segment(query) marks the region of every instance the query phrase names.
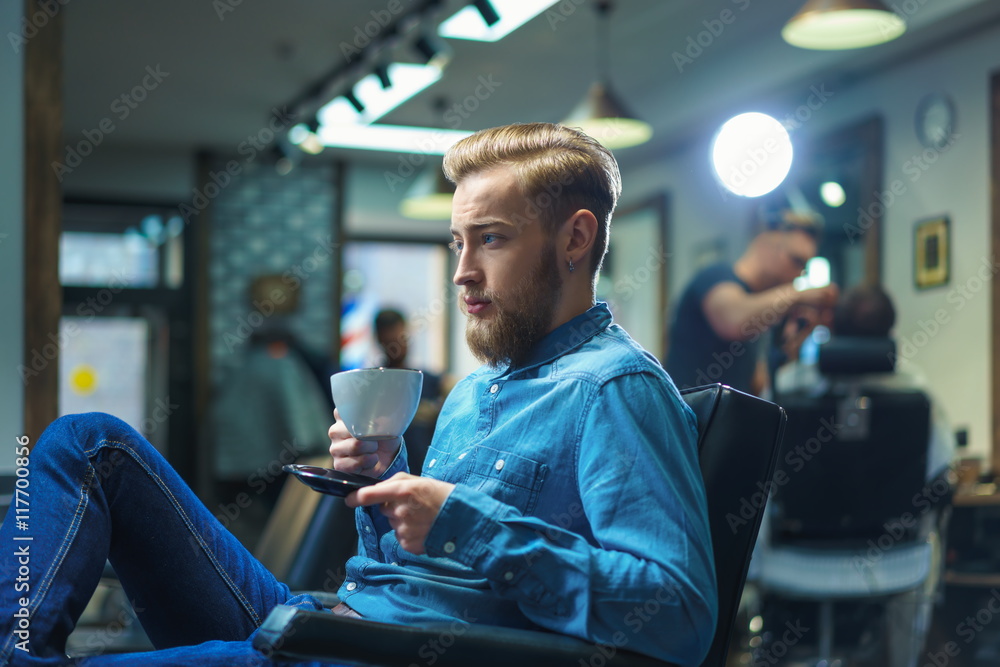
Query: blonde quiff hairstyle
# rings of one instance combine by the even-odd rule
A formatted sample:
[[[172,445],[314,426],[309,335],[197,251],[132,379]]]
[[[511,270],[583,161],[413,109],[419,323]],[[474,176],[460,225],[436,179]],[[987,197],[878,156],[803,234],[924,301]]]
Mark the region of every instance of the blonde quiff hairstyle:
[[[526,202],[524,212],[515,212],[515,221],[539,220],[547,234],[553,235],[560,225],[577,210],[586,209],[593,213],[599,223],[589,268],[592,276],[597,274],[607,249],[611,217],[621,192],[621,178],[617,163],[611,152],[596,140],[576,129],[549,123],[523,123],[482,130],[457,142],[445,153],[443,168],[445,176],[457,185],[466,177],[501,166],[511,166]]]

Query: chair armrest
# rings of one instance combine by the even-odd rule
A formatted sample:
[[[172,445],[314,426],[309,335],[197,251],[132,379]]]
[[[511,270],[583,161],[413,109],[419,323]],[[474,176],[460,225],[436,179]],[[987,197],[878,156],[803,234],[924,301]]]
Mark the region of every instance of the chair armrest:
[[[386,667],[407,667],[413,664],[433,664],[442,667],[508,667],[519,664],[543,664],[549,667],[577,667],[581,664],[601,664],[607,667],[672,667],[666,663],[610,645],[597,645],[566,636],[551,633],[455,622],[421,626],[408,626],[342,617],[326,612],[311,611],[283,605],[274,608],[254,637],[253,646],[269,658]]]

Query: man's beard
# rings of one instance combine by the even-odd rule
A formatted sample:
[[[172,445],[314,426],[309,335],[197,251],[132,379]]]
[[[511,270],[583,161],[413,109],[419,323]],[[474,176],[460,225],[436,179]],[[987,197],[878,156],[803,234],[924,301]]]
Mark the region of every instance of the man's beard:
[[[550,243],[541,251],[539,263],[510,290],[502,294],[489,290],[482,291],[466,290],[465,295],[491,300],[494,312],[492,318],[486,321],[467,314],[466,340],[472,353],[479,361],[494,366],[519,363],[524,361],[536,343],[547,333],[552,322],[562,286],[562,281],[557,266],[554,244]]]

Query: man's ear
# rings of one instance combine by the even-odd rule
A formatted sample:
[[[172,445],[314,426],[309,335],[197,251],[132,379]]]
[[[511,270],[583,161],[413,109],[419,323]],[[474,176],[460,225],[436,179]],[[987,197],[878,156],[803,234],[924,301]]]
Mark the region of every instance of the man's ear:
[[[567,259],[571,259],[575,265],[583,265],[590,254],[596,238],[598,226],[598,222],[592,212],[586,209],[580,209],[571,215],[563,224],[560,237],[563,244],[563,250]]]

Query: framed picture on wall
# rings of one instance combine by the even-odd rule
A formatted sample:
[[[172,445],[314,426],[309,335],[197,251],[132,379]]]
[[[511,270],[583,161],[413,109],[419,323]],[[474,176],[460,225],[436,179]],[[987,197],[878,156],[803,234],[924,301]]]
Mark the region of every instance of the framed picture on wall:
[[[948,217],[942,216],[918,222],[915,227],[914,244],[914,280],[916,287],[923,289],[935,287],[947,284],[950,278],[950,241],[949,234],[950,222]]]

